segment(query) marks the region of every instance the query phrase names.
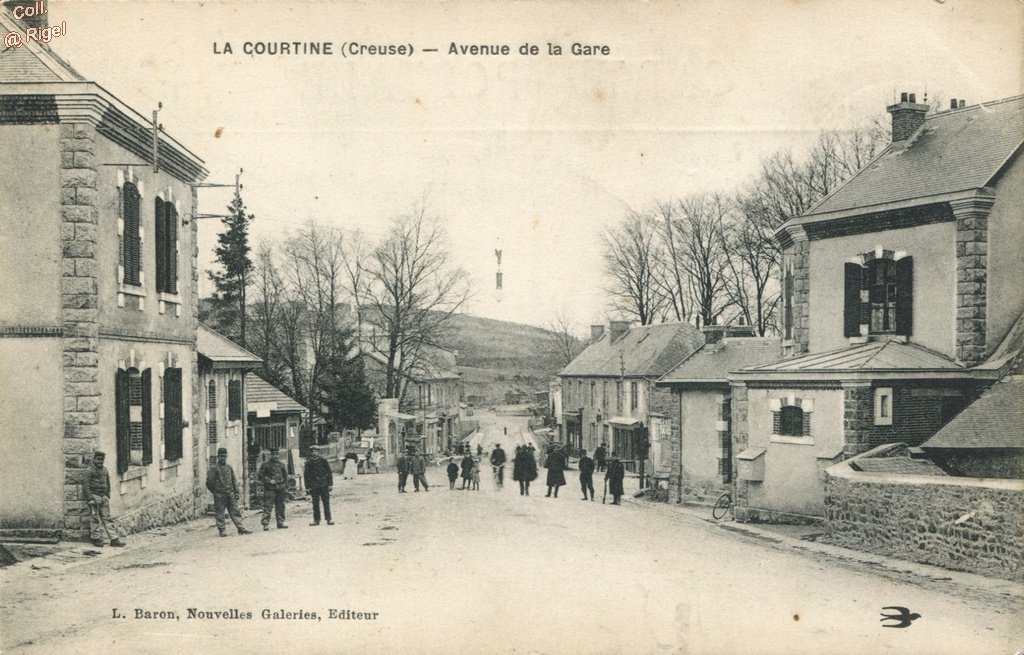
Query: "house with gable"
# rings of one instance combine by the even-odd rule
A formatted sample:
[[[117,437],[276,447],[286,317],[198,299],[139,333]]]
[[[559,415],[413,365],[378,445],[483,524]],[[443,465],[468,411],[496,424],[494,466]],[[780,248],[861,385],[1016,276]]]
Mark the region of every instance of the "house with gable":
[[[685,323],[672,323],[631,327],[629,321],[610,321],[607,331],[604,325],[591,326],[591,344],[558,374],[561,384],[561,441],[574,450],[585,448],[591,455],[602,442],[618,454],[629,471],[639,472],[643,461],[645,474],[654,474],[669,464],[670,408],[664,404],[668,393],[658,394],[655,387],[657,380],[700,347],[705,341],[699,329]]]
[[[185,520],[202,510],[198,439],[197,291],[196,186],[207,174],[201,159],[134,108],[77,71],[46,44],[31,41],[0,55],[0,169],[11,173],[0,178],[0,271],[5,285],[4,302],[0,304],[0,451],[17,464],[0,477],[0,530],[10,537],[86,538],[89,512],[81,487],[94,450],[105,451],[112,483],[111,510],[127,532]],[[0,26],[6,33],[26,28],[13,19],[12,8],[25,3],[4,3],[0,10]],[[45,24],[45,13],[33,20]]]
[[[742,520],[796,520],[824,513],[824,471],[831,465],[882,444],[901,442],[916,448],[936,433],[1000,375],[1000,364],[989,359],[1024,308],[1024,242],[1019,238],[1024,224],[1024,165],[1019,158],[1024,137],[1024,95],[968,106],[964,102],[933,114],[911,94],[903,94],[900,102],[887,108],[892,117],[892,142],[875,160],[805,213],[789,220],[775,233],[782,250],[783,360],[738,370],[731,375],[736,517]]]

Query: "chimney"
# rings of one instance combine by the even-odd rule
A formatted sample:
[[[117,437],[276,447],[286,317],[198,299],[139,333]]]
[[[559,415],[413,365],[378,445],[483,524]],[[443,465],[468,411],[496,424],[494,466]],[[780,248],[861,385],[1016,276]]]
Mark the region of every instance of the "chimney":
[[[950,110],[954,110],[958,108],[958,103],[956,98],[952,98],[950,102]]]
[[[595,342],[599,340],[603,336],[604,332],[604,324],[598,324],[596,325],[591,325],[591,342]]]
[[[959,99],[958,109],[959,108],[964,108],[966,104],[966,103],[965,99]]]
[[[927,104],[916,104],[916,94],[903,92],[899,103],[886,108],[892,116],[892,139],[893,143],[904,141],[912,136],[923,124],[929,108]]]
[[[706,344],[712,344],[721,342],[726,338],[743,338],[756,336],[753,326],[745,325],[705,325],[701,329],[704,335]]]
[[[3,4],[8,15],[14,18],[16,11],[18,17],[14,19],[24,28],[44,28],[48,27],[48,16],[45,0],[3,0]]]
[[[720,325],[706,325],[701,328],[702,333],[703,332],[706,344],[710,344],[719,343],[724,338],[726,330],[726,326]]]
[[[614,342],[618,340],[628,332],[630,327],[630,321],[609,321],[609,330],[610,342]]]

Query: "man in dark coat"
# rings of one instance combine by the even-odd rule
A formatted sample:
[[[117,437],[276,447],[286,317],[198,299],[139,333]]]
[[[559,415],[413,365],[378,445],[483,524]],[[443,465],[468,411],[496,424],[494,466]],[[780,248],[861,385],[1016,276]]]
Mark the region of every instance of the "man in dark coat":
[[[279,447],[273,446],[270,450],[270,457],[260,468],[257,476],[258,480],[263,486],[263,514],[261,523],[265,531],[269,530],[272,507],[276,518],[276,524],[279,529],[284,529],[288,527],[285,522],[285,499],[288,475],[286,467],[279,459]]]
[[[558,491],[559,487],[566,484],[564,475],[564,471],[567,467],[566,457],[562,450],[555,445],[552,450],[548,453],[546,464],[547,472],[547,483],[548,491],[545,497],[551,497],[553,492],[554,497],[558,498]]]
[[[410,460],[412,449],[410,446],[409,450],[409,454],[401,454],[397,460],[396,465],[398,476],[398,489],[399,493],[405,493],[406,482],[411,469],[411,460]]]
[[[333,484],[333,473],[327,460],[320,455],[320,446],[313,444],[310,448],[310,455],[305,462],[304,471],[305,484],[311,495],[313,510],[313,522],[310,526],[319,526],[321,519],[320,506],[322,501],[324,518],[328,525],[333,525],[330,506],[330,494]]]
[[[490,464],[496,469],[497,483],[499,488],[503,486],[504,466],[507,460],[505,452],[501,447],[500,444],[495,444],[495,447],[492,451],[490,457]]]
[[[227,448],[218,448],[217,464],[211,466],[208,472],[206,480],[206,487],[213,494],[217,528],[221,537],[226,537],[225,524],[225,512],[230,517],[240,535],[251,534],[242,522],[240,511],[237,506],[238,490],[236,479],[232,467],[226,463],[227,457]]]
[[[446,470],[450,485],[450,490],[455,490],[455,483],[459,475],[459,465],[455,464],[454,458],[450,457]]]
[[[513,462],[513,479],[519,482],[520,491],[520,495],[529,495],[529,485],[537,476],[537,470],[536,461],[533,455],[533,451],[527,447],[519,446],[516,450]]]
[[[425,478],[426,462],[424,455],[413,451],[410,460],[410,469],[413,476],[414,491],[418,492],[421,483],[425,492],[430,490]]]
[[[473,456],[467,451],[461,462],[462,480],[463,481],[461,490],[465,490],[472,480],[472,470],[475,462]]]
[[[589,489],[590,501],[594,500],[593,474],[595,465],[594,460],[587,456],[587,451],[583,448],[579,462],[579,478],[584,501],[588,500],[587,494]]]
[[[105,544],[104,533],[110,538],[110,546],[121,547],[125,545],[118,528],[112,521],[110,513],[109,501],[111,489],[109,474],[104,464],[105,460],[105,453],[98,450],[94,452],[91,466],[86,469],[85,478],[83,482],[83,497],[91,510],[90,531],[92,544],[100,548]]]
[[[602,442],[602,443],[595,451],[595,455],[596,471],[603,472],[606,468],[606,459],[607,451],[606,444]]]
[[[605,477],[608,483],[609,492],[613,495],[613,505],[621,505],[620,500],[623,493],[624,466],[618,457],[617,453],[613,452],[609,461]]]

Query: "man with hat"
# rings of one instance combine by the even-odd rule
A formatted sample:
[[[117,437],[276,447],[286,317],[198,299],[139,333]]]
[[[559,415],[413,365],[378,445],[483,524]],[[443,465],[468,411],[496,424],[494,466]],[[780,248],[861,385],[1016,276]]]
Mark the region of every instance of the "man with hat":
[[[579,471],[579,478],[584,501],[588,500],[588,490],[589,492],[589,500],[594,501],[594,496],[593,475],[595,467],[595,463],[593,459],[588,456],[586,449],[582,449],[578,465]]]
[[[272,507],[276,518],[277,528],[284,529],[288,527],[285,523],[285,498],[288,474],[285,466],[279,459],[280,449],[276,446],[272,446],[270,450],[270,457],[260,468],[258,474],[258,480],[263,486],[263,514],[261,523],[264,531],[269,530]]]
[[[235,475],[231,466],[227,464],[227,448],[218,448],[217,464],[211,466],[207,474],[206,487],[213,494],[217,528],[221,537],[225,537],[225,511],[228,514],[240,535],[252,533],[243,525],[237,503],[239,494]]]
[[[398,489],[399,493],[405,493],[406,482],[411,469],[411,456],[414,451],[414,447],[410,446],[407,449],[407,454],[400,454],[396,461],[396,465],[398,476]]]
[[[104,532],[110,540],[110,546],[121,547],[125,545],[116,525],[112,522],[109,505],[110,489],[110,481],[109,474],[105,467],[105,453],[98,450],[94,452],[91,466],[87,468],[83,485],[83,496],[91,511],[90,532],[92,543],[99,548],[105,545]]]
[[[504,466],[507,460],[505,452],[497,442],[490,456],[490,461],[496,476],[496,483],[500,489],[503,485],[503,480]]]
[[[412,447],[410,458],[410,470],[413,476],[414,491],[418,492],[420,488],[421,483],[425,492],[430,490],[425,478],[426,462],[424,455],[416,452]]]
[[[319,445],[313,444],[310,448],[310,455],[307,459],[304,466],[304,477],[306,486],[311,495],[313,510],[313,521],[312,526],[318,526],[321,520],[320,505],[322,500],[324,517],[328,525],[333,525],[330,506],[330,494],[333,484],[333,473],[327,460],[321,456]]]

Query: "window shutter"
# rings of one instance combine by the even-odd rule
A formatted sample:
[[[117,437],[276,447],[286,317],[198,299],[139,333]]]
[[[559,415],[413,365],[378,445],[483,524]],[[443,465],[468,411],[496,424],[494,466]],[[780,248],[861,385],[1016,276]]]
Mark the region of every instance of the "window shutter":
[[[183,457],[182,431],[181,421],[182,417],[182,370],[178,368],[169,368],[165,370],[164,387],[164,442],[165,460],[177,460]]]
[[[178,215],[173,203],[165,203],[166,223],[166,291],[173,294],[177,294],[177,233]]]
[[[166,253],[167,241],[165,211],[165,203],[160,197],[156,197],[154,214],[155,218],[155,250],[156,272],[156,291],[163,292],[167,290],[167,264]]]
[[[129,384],[129,377],[127,371],[119,368],[116,373],[115,387],[116,437],[116,468],[118,473],[124,473],[128,469],[130,461],[130,445],[129,422],[130,411]]]
[[[845,263],[844,303],[844,337],[860,336],[861,304],[861,287],[862,275],[861,266],[855,263]]]
[[[908,256],[896,261],[896,297],[895,320],[895,332],[900,335],[912,335],[912,314],[913,294],[912,257]]]
[[[136,286],[140,284],[141,258],[140,217],[140,195],[136,186],[132,182],[125,183],[123,194],[124,198],[124,282]]]
[[[142,374],[142,437],[143,465],[152,464],[152,369],[146,369]]]
[[[228,384],[228,420],[239,420],[241,417],[241,384],[239,380],[230,380]]]

